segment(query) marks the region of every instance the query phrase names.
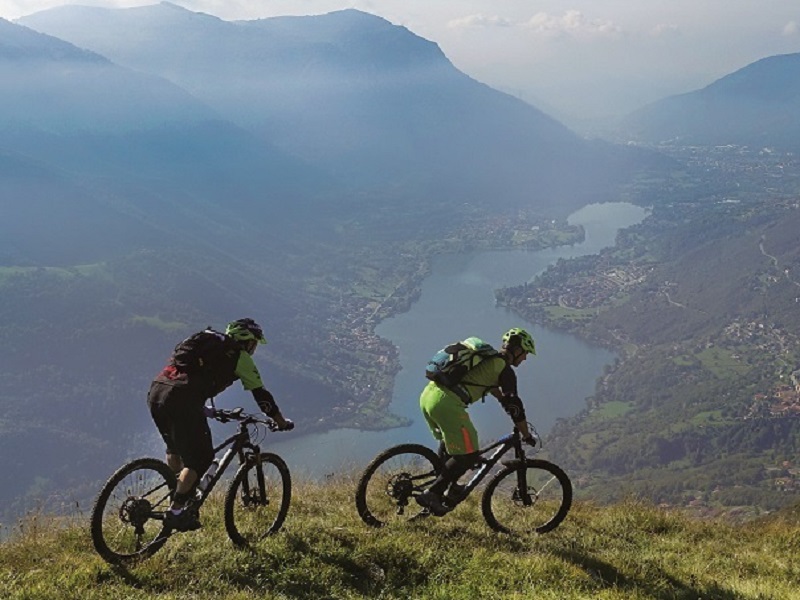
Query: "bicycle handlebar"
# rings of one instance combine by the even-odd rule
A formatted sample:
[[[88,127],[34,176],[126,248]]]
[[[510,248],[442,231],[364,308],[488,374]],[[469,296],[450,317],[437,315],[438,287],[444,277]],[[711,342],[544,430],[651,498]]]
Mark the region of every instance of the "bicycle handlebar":
[[[245,413],[241,407],[230,409],[219,409],[212,407],[206,407],[206,417],[214,419],[222,423],[226,423],[230,421],[238,421],[246,424],[255,423],[259,423],[264,425],[272,431],[278,431],[279,427],[275,421],[267,417],[263,417],[259,415],[249,413]]]
[[[539,451],[542,447],[542,441],[541,437],[536,429],[530,421],[527,422],[530,438],[526,440],[521,438],[519,430],[514,426],[513,435],[519,436],[522,441],[527,444],[532,448],[536,448]]]

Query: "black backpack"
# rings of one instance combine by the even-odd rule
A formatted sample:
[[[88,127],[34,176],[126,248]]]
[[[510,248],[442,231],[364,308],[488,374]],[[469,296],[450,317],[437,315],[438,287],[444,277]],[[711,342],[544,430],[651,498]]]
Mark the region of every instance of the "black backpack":
[[[234,371],[240,350],[238,343],[230,337],[209,327],[201,332],[196,333],[177,344],[172,354],[171,361],[180,371],[186,373],[191,377],[198,376],[209,381],[215,388],[222,384],[226,387],[235,379]]]

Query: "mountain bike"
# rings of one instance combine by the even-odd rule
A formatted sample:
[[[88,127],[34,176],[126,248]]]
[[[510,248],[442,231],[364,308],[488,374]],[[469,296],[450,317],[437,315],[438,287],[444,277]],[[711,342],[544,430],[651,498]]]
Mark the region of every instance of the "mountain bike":
[[[227,488],[224,499],[224,521],[227,533],[235,545],[245,547],[260,539],[278,531],[286,518],[291,498],[291,480],[289,470],[284,460],[275,454],[262,452],[258,444],[267,430],[276,431],[278,426],[271,420],[257,415],[245,413],[240,407],[232,410],[215,409],[211,404],[208,417],[223,423],[234,421],[238,423],[238,431],[213,449],[215,454],[228,447],[220,459],[216,459],[200,481],[206,480],[205,487],[198,486],[194,497],[187,505],[187,510],[198,511],[237,456],[239,466]],[[165,524],[165,514],[169,509],[177,481],[176,475],[166,463],[154,458],[139,458],[120,467],[106,482],[95,501],[91,516],[91,535],[95,549],[107,562],[116,564],[134,562],[151,556],[165,544],[172,532]]]
[[[481,502],[482,513],[489,527],[499,532],[513,534],[534,532],[545,533],[555,529],[565,518],[572,504],[572,485],[566,473],[558,466],[545,460],[528,457],[520,433],[516,429],[511,433],[479,450],[479,458],[476,467],[466,475],[469,479],[465,484],[452,486],[444,496],[444,502],[452,509],[466,499],[484,479],[488,478]],[[379,527],[429,516],[430,512],[416,503],[414,498],[429,488],[445,464],[441,456],[428,447],[418,444],[403,444],[388,449],[377,455],[365,469],[358,483],[355,500],[359,516],[368,526]],[[515,455],[512,459],[501,462],[501,458],[512,449]],[[541,449],[541,440],[535,434],[536,446]]]

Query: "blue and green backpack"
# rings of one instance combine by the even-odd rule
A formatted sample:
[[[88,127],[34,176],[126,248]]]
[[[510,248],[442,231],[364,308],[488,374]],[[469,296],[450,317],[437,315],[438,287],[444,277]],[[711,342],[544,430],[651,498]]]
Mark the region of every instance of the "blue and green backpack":
[[[470,383],[464,380],[467,373],[487,358],[498,356],[499,352],[489,344],[476,337],[469,337],[464,340],[450,344],[436,353],[429,361],[426,368],[426,378],[444,387],[451,389],[464,399],[466,392],[461,385]]]

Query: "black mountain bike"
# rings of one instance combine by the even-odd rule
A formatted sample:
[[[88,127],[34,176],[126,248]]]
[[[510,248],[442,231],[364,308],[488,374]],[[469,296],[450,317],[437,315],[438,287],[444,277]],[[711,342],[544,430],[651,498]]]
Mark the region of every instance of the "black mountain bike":
[[[287,515],[291,497],[291,482],[289,470],[284,460],[275,454],[262,452],[258,445],[266,430],[276,431],[276,423],[260,416],[244,413],[240,407],[232,410],[214,409],[211,417],[223,423],[236,420],[239,431],[214,448],[215,454],[228,446],[224,455],[209,468],[210,478],[204,489],[197,488],[196,497],[187,504],[187,510],[198,511],[237,456],[239,467],[229,484],[224,499],[224,518],[226,530],[231,540],[238,546],[244,547],[280,529]],[[152,458],[139,458],[120,467],[103,486],[95,502],[91,517],[91,534],[95,550],[108,562],[118,564],[137,561],[151,556],[163,546],[172,532],[163,522],[176,486],[176,475],[165,462]]]
[[[482,513],[488,525],[496,531],[515,534],[532,532],[545,533],[555,529],[566,517],[572,503],[572,485],[566,473],[558,466],[545,460],[528,458],[520,433],[516,431],[481,449],[477,466],[470,472],[468,481],[456,491],[451,487],[443,500],[451,509],[464,500],[485,478],[489,477],[481,502]],[[443,460],[437,453],[425,446],[417,444],[402,444],[383,451],[367,466],[359,481],[356,493],[356,506],[361,519],[368,525],[375,527],[429,516],[430,512],[417,504],[415,498],[430,487],[442,468]],[[499,470],[494,468],[509,450],[514,450],[514,458],[501,462]],[[542,444],[536,436],[537,446]]]

